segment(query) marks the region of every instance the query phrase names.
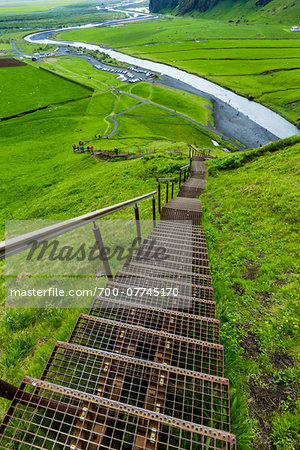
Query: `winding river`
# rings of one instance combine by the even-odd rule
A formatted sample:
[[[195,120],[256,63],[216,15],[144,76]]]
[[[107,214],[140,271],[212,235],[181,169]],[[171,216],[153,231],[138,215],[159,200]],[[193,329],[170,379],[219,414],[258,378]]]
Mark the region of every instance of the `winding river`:
[[[98,50],[121,62],[140,67],[152,72],[156,72],[166,77],[169,82],[165,83],[181,89],[196,93],[212,100],[215,106],[214,100],[218,102],[218,109],[220,117],[220,127],[226,128],[225,135],[233,137],[248,146],[257,146],[256,142],[264,144],[277,138],[285,138],[299,133],[299,131],[294,125],[276,113],[264,106],[232,92],[214,83],[200,77],[167,65],[146,60],[130,56],[112,49],[104,48],[98,45],[81,42],[66,41],[56,40],[52,38],[55,33],[70,30],[97,27],[136,21],[157,19],[161,16],[148,15],[139,13],[128,13],[127,19],[116,20],[112,20],[101,23],[96,23],[80,26],[39,32],[26,36],[25,40],[32,43],[49,44],[64,46],[70,45],[75,48],[80,47],[92,50]],[[224,123],[224,117],[227,117]],[[219,108],[223,108],[221,112]]]

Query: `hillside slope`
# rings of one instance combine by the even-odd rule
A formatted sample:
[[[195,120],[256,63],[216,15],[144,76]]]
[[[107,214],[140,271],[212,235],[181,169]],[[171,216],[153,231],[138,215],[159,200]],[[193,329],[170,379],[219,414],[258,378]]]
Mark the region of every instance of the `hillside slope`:
[[[298,273],[297,216],[299,212],[299,138],[295,138],[271,144],[259,150],[245,152],[210,162],[210,172],[216,175],[208,177],[207,188],[201,199],[204,210],[204,226],[208,240],[209,256],[213,264],[212,271],[217,312],[217,316],[221,319],[221,342],[226,347],[225,375],[230,378],[232,396],[238,398],[237,393],[243,398],[248,410],[248,419],[253,435],[251,449],[298,450],[300,409],[299,394],[299,307],[297,296]],[[239,436],[241,450],[248,447],[244,441],[242,404],[233,400],[232,407],[233,432]],[[276,145],[284,148],[274,152]]]
[[[165,11],[171,11],[176,14],[180,15],[184,14],[201,15],[208,18],[246,22],[279,23],[298,24],[300,17],[300,3],[294,0],[202,0],[150,0],[150,10],[154,12]]]

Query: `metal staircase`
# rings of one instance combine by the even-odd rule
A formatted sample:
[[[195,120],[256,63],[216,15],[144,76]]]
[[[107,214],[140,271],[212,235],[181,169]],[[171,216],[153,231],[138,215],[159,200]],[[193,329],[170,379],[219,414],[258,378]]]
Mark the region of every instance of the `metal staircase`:
[[[236,450],[236,440],[230,429],[229,381],[224,376],[223,347],[219,341],[219,322],[215,317],[215,307],[204,231],[201,226],[202,210],[200,200],[195,198],[204,191],[206,167],[198,156],[192,158],[191,177],[182,186],[178,197],[174,198],[162,208],[161,220],[140,247],[151,255],[162,245],[167,249],[168,259],[159,262],[150,258],[140,259],[138,249],[114,278],[107,282],[107,288],[118,289],[118,297],[96,297],[89,313],[80,315],[68,342],[57,342],[40,379],[25,377],[18,389],[7,395],[13,400],[0,428],[0,448],[23,449],[63,449],[79,450],[113,449],[152,450],[175,449]],[[132,296],[128,298],[127,289],[136,287],[153,291],[153,295]],[[166,289],[171,289],[170,295],[165,295]]]

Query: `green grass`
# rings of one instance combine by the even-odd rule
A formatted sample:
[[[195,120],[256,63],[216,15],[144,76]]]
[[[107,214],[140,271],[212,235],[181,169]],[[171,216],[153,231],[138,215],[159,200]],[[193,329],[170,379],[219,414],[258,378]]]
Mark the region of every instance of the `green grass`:
[[[187,17],[178,17],[174,18],[166,18],[158,20],[154,22],[137,22],[133,24],[124,24],[120,26],[110,26],[99,29],[94,28],[92,29],[72,30],[58,34],[62,39],[73,40],[90,41],[97,42],[109,45],[115,48],[122,48],[126,46],[131,46],[160,43],[175,43],[178,41],[196,41],[194,40],[238,39],[300,39],[299,33],[293,33],[289,31],[289,26],[285,25],[239,24],[227,23],[221,20],[195,19]],[[149,51],[153,48],[150,46]]]
[[[27,13],[35,11],[42,11],[50,9],[54,7],[75,4],[80,2],[82,0],[62,0],[40,1],[42,0],[36,1],[5,1],[1,1],[0,14],[16,14]]]
[[[140,103],[140,100],[124,95],[120,96],[114,112],[117,114],[130,108]]]
[[[59,58],[50,65],[46,62],[42,66],[53,68],[59,73],[88,84],[96,89],[91,98],[82,99],[62,105],[53,105],[46,109],[0,123],[2,162],[4,181],[3,209],[1,215],[2,222],[12,216],[17,219],[58,217],[55,214],[67,217],[97,208],[102,195],[98,185],[98,178],[110,171],[114,172],[116,166],[98,163],[88,155],[75,155],[72,150],[72,145],[99,135],[104,136],[113,130],[111,116],[136,104],[141,101],[109,89],[114,80],[120,89],[130,90],[128,85],[117,83],[114,76],[94,69],[87,62],[80,59]],[[189,143],[212,148],[211,135],[200,127],[176,116],[169,118],[170,113],[153,106],[145,105],[138,107],[130,112],[135,117],[117,116],[119,126],[116,133],[109,140],[92,141],[95,150],[112,150],[116,147],[134,152],[164,151],[168,148],[186,148]],[[17,111],[31,110],[52,103],[57,103],[70,98],[73,90],[73,96],[91,92],[31,66],[10,69],[14,74],[19,70],[32,75],[23,78],[22,90],[16,105],[12,79],[5,78],[6,87],[4,95],[6,105],[5,116]],[[142,83],[131,89],[134,94],[138,94],[171,109],[187,114],[191,110],[190,117],[206,123],[210,116],[209,103],[192,95],[176,95],[176,91]],[[112,193],[105,200],[106,205],[117,199]],[[127,189],[123,199],[134,193]],[[90,187],[94,185],[93,194]],[[138,164],[136,161],[127,164]],[[102,188],[105,194],[105,183]],[[82,180],[89,180],[88,184]],[[144,118],[145,113],[149,118]]]
[[[213,121],[211,112],[212,110],[212,104],[208,101],[198,96],[172,88],[164,87],[154,84],[142,82],[122,89],[122,90],[135,95],[141,97],[154,103],[171,109],[177,112],[187,116],[201,123],[206,124]]]
[[[257,0],[249,0],[246,2],[236,2],[233,0],[222,0],[215,8],[211,9],[204,14],[204,16],[211,19],[228,20],[235,20],[246,21],[252,23],[264,23],[274,24],[281,23],[294,25],[296,17],[299,17],[300,13],[300,6],[299,2],[292,0],[273,0],[263,7],[258,8],[256,5]]]
[[[120,87],[127,86],[126,84],[117,79],[117,75],[110,73],[101,71],[91,67],[91,64],[81,58],[63,57],[56,58],[45,58],[39,65],[49,70],[53,70],[57,73],[71,78],[88,86],[92,87],[98,91],[106,91],[110,86],[115,87]]]
[[[217,316],[221,321],[221,341],[225,347],[225,376],[229,377],[233,402],[231,406],[233,429],[238,435],[239,448],[245,448],[250,424],[254,435],[251,448],[258,449],[267,448],[272,443],[277,450],[296,449],[299,441],[299,378],[299,304],[297,299],[299,263],[299,248],[296,237],[299,230],[297,219],[299,215],[299,139],[293,138],[253,152],[248,151],[210,163],[214,176],[208,178],[206,193],[201,198],[204,211],[204,225],[207,237],[217,305]],[[247,427],[246,403],[249,418]]]
[[[24,66],[3,68],[0,69],[0,93],[1,97],[0,114],[1,118],[7,117],[46,106],[50,104],[60,103],[71,100],[89,96],[92,92],[85,88],[60,78],[34,67],[28,65]]]
[[[257,101],[278,112],[286,118],[296,124],[299,114],[300,54],[299,33],[290,33],[288,25],[235,24],[209,20],[185,18],[165,19],[149,24],[130,24],[120,27],[97,29],[76,30],[59,34],[64,39],[70,39],[97,42],[114,47],[125,53],[138,57],[168,64],[208,79],[246,97],[253,97]],[[120,43],[126,41],[126,46]]]

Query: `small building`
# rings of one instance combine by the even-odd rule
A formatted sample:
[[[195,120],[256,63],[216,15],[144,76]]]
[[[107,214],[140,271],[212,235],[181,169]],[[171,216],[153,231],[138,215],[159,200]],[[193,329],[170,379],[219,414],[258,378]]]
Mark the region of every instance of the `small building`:
[[[300,27],[298,26],[292,26],[290,30],[291,31],[300,31]]]

